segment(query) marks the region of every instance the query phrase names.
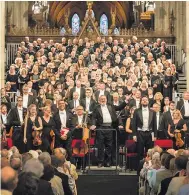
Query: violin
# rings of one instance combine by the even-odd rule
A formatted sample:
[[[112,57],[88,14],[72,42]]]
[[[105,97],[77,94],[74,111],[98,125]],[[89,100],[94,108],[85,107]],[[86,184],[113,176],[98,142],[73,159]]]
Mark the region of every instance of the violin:
[[[36,146],[40,146],[42,143],[41,134],[42,136],[42,131],[34,130],[33,129],[32,136],[34,138],[33,141],[33,145]],[[34,125],[32,126],[35,126],[35,122]]]
[[[176,132],[178,133],[175,133],[176,145],[176,146],[180,148],[181,147],[183,147],[184,143],[184,141],[182,139],[182,134],[180,132]]]

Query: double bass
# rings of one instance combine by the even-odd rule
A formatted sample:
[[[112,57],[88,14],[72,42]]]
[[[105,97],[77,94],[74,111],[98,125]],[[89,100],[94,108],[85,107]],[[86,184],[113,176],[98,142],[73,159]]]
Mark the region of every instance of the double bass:
[[[84,121],[82,127],[83,125],[82,129],[83,127],[83,134],[82,139],[84,142],[84,148],[85,148],[84,152],[85,154],[88,153],[88,149],[89,150],[87,141],[89,140],[89,128],[87,127],[87,123],[88,111],[86,111]]]

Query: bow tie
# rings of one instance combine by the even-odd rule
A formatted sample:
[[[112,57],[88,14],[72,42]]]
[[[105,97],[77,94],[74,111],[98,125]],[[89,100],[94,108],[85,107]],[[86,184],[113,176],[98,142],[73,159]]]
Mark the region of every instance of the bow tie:
[[[64,114],[64,111],[60,111],[59,113],[62,114]]]

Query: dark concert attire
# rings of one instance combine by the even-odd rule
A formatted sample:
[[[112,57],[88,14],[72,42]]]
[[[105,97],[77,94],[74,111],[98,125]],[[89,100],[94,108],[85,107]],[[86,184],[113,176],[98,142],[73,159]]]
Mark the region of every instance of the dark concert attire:
[[[67,151],[68,156],[68,160],[70,160],[72,155],[71,145],[72,139],[72,133],[70,128],[72,115],[70,112],[64,110],[64,111],[57,110],[59,111],[54,114],[53,118],[55,122],[55,126],[56,132],[55,130],[56,139],[55,146],[58,147],[62,147],[66,149]],[[61,137],[61,132],[60,132],[62,128],[68,128],[69,130],[69,131],[67,135],[67,140],[63,140],[59,137]]]
[[[180,119],[177,124],[171,123],[173,124],[169,124],[171,125],[170,133],[174,134],[175,136],[174,130],[177,130],[175,129],[180,130],[184,129],[183,128],[183,125],[186,124],[184,120],[185,119]],[[182,147],[176,146],[176,141],[175,137],[172,138],[173,142],[173,147],[175,150],[182,149],[184,148],[184,144]],[[185,133],[182,131],[181,132],[181,138],[184,142],[184,139]]]
[[[139,160],[143,159],[144,155],[144,149],[145,147],[145,152],[149,151],[147,150],[153,147],[152,137],[152,133],[154,133],[154,137],[157,137],[157,130],[156,117],[156,113],[148,108],[149,107],[141,107],[143,108],[136,109],[134,113],[133,120],[133,136],[136,136],[137,138],[137,147],[139,158]]]
[[[169,100],[172,100],[173,84],[173,76],[169,76],[165,75],[164,80],[165,81],[163,81],[166,86],[167,84],[167,88],[166,89],[163,85],[163,96],[165,97],[169,97]]]
[[[114,107],[110,105],[98,105],[94,111],[93,113],[92,122],[93,125],[96,125],[96,129],[100,129],[102,130],[97,130],[96,135],[97,136],[96,139],[98,146],[98,160],[99,164],[102,164],[104,161],[104,145],[105,147],[105,163],[106,161],[107,165],[110,165],[111,161],[112,149],[113,133],[114,132],[108,129],[117,128],[119,124],[119,122],[117,119],[117,117],[116,112]]]
[[[51,116],[48,122],[42,117],[43,130],[42,131],[42,142],[41,149],[42,151],[46,151],[50,153],[51,153],[50,144],[51,146],[52,138],[50,134],[51,130],[53,130],[53,133],[56,125],[52,117]]]

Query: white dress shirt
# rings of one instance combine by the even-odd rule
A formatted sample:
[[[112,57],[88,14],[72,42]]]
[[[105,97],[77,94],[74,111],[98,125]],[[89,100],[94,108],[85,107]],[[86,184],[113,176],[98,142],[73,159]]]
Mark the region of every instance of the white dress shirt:
[[[99,97],[102,95],[104,95],[104,90],[100,90]]]
[[[81,125],[83,124],[83,115],[79,116],[78,117],[78,124]]]
[[[29,95],[27,94],[28,95],[23,95],[23,108],[27,108],[28,106],[28,101]]]
[[[23,108],[17,107],[19,116],[20,122],[23,123]]]
[[[119,106],[119,101],[115,102],[113,102],[113,105]]]
[[[148,131],[149,129],[149,108],[147,107],[143,108],[145,107],[142,107],[142,111],[143,123],[142,131]]]
[[[189,117],[189,104],[188,100],[184,100],[184,105],[185,111],[185,115],[183,116],[188,117]]]
[[[158,111],[156,114],[157,126],[157,131],[159,129],[159,125],[160,113]]]
[[[75,108],[80,105],[79,100],[74,100],[74,108]]]
[[[103,123],[112,123],[112,121],[111,116],[107,107],[107,105],[101,105],[101,107],[103,118]]]
[[[66,119],[67,115],[66,117],[66,111],[65,110],[63,111],[59,111],[59,114],[61,122],[61,128],[67,127],[66,126]]]
[[[90,103],[91,98],[86,97],[86,111],[89,111]]]
[[[2,120],[2,122],[3,124],[7,124],[7,114],[1,114]]]
[[[136,99],[136,107],[139,108],[140,104],[140,99]]]
[[[80,99],[80,96],[81,88],[77,88],[76,86],[76,91],[78,94],[78,99]]]

